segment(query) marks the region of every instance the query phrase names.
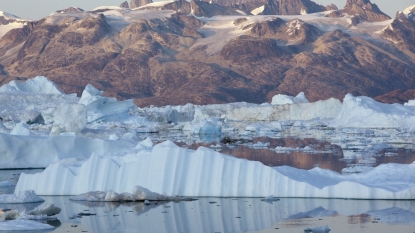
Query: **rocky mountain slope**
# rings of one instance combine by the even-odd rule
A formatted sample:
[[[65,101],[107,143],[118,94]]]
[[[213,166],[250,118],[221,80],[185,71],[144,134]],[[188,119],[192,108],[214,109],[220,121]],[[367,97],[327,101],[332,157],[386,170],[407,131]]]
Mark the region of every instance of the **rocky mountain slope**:
[[[230,1],[226,4],[217,0],[212,3],[180,0],[175,2],[151,3],[132,10],[126,7],[99,8],[92,11],[61,10],[37,22],[28,22],[23,27],[10,30],[0,39],[0,85],[16,78],[25,79],[40,75],[46,76],[55,82],[67,93],[75,92],[79,94],[88,82],[112,96],[116,96],[120,99],[134,98],[140,106],[193,103],[201,104],[243,101],[258,103],[269,101],[273,95],[279,93],[296,95],[303,90],[310,101],[334,97],[342,100],[346,93],[376,97],[399,89],[403,91],[415,89],[415,50],[414,46],[415,22],[411,15],[412,9],[397,14],[395,19],[381,21],[383,13],[368,0],[348,0],[345,9],[302,15],[293,15],[300,7],[287,8],[286,15],[248,15],[255,2],[250,0]],[[311,7],[306,12],[327,9],[307,0],[293,0],[291,5],[304,4]],[[359,21],[355,20],[356,15],[348,15],[348,6],[352,9],[365,9],[359,15]],[[207,16],[223,15],[210,18],[206,17],[196,18],[191,13]],[[279,0],[276,5],[280,8],[287,1]]]

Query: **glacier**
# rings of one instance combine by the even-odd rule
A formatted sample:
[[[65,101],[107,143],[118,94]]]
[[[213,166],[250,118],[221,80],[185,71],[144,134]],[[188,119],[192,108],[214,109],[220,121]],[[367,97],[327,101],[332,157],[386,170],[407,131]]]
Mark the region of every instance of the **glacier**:
[[[38,195],[77,195],[96,190],[111,190],[119,193],[128,192],[135,186],[139,185],[155,192],[171,196],[206,197],[262,197],[272,195],[277,197],[338,198],[365,199],[415,199],[415,162],[409,165],[389,164],[382,165],[366,173],[350,175],[341,175],[332,171],[316,168],[308,171],[285,166],[272,168],[255,161],[249,161],[222,154],[209,149],[201,147],[195,151],[179,147],[169,141],[155,145],[150,153],[138,153],[135,160],[130,157],[127,163],[115,162],[110,156],[102,157],[94,154],[80,166],[79,170],[75,173],[70,169],[68,164],[55,163],[47,167],[42,173],[32,174],[22,174],[16,186],[15,192],[32,188]]]

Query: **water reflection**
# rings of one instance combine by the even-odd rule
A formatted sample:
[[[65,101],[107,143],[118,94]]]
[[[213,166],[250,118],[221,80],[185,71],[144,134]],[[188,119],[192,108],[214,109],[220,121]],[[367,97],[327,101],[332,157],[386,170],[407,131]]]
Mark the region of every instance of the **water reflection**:
[[[332,220],[343,216],[349,220],[342,222],[344,230],[352,227],[351,225],[361,224],[370,229],[374,221],[390,224],[409,225],[415,230],[415,201],[356,200],[284,198],[272,203],[262,201],[258,198],[203,198],[190,202],[182,202],[154,203],[147,205],[140,203],[125,203],[121,204],[113,203],[88,203],[72,202],[66,197],[42,197],[49,203],[53,203],[62,208],[62,212],[57,216],[62,223],[80,224],[90,232],[121,232],[125,233],[138,232],[255,232],[267,229],[274,229],[276,224],[284,232],[284,228],[290,229],[295,228],[300,233],[307,227],[314,226],[306,219],[321,219],[318,224],[330,226]],[[97,214],[80,218],[72,218],[80,212]]]

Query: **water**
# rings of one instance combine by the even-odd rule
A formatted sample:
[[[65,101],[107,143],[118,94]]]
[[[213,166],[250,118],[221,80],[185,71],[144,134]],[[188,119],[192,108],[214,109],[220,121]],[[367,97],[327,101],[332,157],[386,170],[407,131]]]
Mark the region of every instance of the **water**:
[[[178,232],[194,232],[207,233],[222,232],[304,232],[304,229],[327,225],[334,232],[403,232],[415,233],[415,201],[360,200],[289,198],[283,198],[275,202],[265,202],[258,198],[201,198],[195,201],[187,202],[152,202],[150,206],[142,203],[108,203],[86,202],[73,202],[66,196],[42,196],[46,201],[43,205],[47,203],[53,203],[57,206],[62,208],[62,212],[57,216],[58,220],[45,222],[57,227],[56,232],[94,232],[98,233],[111,232],[127,233],[138,232],[167,232],[171,233]],[[80,213],[88,213],[93,215],[89,216],[76,217]],[[0,208],[4,208],[1,204]]]

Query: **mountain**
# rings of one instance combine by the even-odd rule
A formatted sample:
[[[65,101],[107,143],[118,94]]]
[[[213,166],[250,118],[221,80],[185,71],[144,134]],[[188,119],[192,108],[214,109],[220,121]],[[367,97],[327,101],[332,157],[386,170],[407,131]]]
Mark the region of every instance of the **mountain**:
[[[250,12],[255,15],[259,14],[264,15],[298,15],[302,14],[320,12],[328,10],[337,10],[337,7],[333,4],[330,6],[325,7],[314,2],[310,0],[204,0],[207,2],[215,3],[223,6],[227,6],[239,9],[248,12]]]
[[[377,5],[370,2],[370,0],[347,0],[345,7],[342,9],[331,13],[330,16],[333,17],[341,17],[345,14],[353,17],[354,22],[351,24],[355,25],[361,21],[378,22],[384,21],[390,19],[390,17],[381,11]]]
[[[244,101],[258,103],[269,102],[274,94],[288,94],[294,96],[303,91],[310,101],[325,99],[332,97],[342,99],[346,93],[376,97],[399,89],[403,91],[415,89],[415,51],[413,47],[415,25],[410,16],[411,10],[403,12],[394,19],[374,23],[368,22],[350,27],[350,16],[328,17],[325,12],[304,15],[244,16],[244,12],[236,7],[198,1],[187,2],[183,0],[174,2],[152,3],[133,9],[116,7],[92,11],[55,13],[39,21],[27,22],[23,27],[10,30],[0,39],[0,85],[16,78],[23,80],[38,75],[45,75],[67,93],[80,93],[89,82],[109,95],[122,99],[134,98],[137,104],[141,106],[191,103],[204,104]],[[197,18],[189,14],[190,10],[205,17]],[[249,0],[242,2],[234,4],[248,4]],[[206,18],[218,14],[223,16]]]
[[[131,0],[130,5],[131,9],[140,7],[153,2],[152,0]]]

